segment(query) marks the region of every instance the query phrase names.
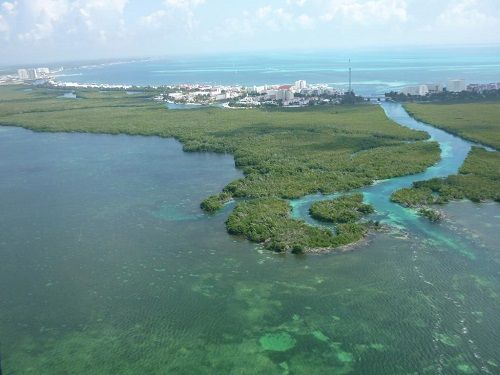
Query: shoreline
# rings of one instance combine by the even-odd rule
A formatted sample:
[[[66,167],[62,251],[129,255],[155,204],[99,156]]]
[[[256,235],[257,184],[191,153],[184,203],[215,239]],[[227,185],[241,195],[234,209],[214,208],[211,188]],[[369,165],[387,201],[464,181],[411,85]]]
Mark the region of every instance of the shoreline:
[[[205,152],[210,150],[205,147],[203,149],[190,147],[191,146],[186,147],[186,140],[181,136],[176,137],[174,134],[165,134],[161,132],[151,133],[143,133],[139,130],[132,132],[127,132],[120,130],[117,132],[111,132],[104,129],[92,129],[87,131],[80,129],[77,131],[70,131],[62,129],[52,129],[45,127],[39,127],[20,124],[4,124],[8,126],[17,126],[37,132],[75,132],[101,134],[110,134],[114,135],[119,134],[124,134],[132,136],[136,135],[149,136],[157,136],[161,138],[173,138],[180,142],[183,146],[183,151],[189,152],[198,151]],[[334,251],[350,251],[353,247],[357,247],[357,245],[350,244],[344,245],[333,248]],[[383,185],[383,181],[388,181],[394,178],[394,177],[387,179],[370,181],[370,184],[362,185],[365,187]],[[303,250],[307,253],[325,252],[326,248],[317,248],[312,250]],[[414,172],[412,173],[395,175],[395,177],[402,177],[422,173],[420,172]],[[231,153],[234,159],[238,169],[244,173],[246,177],[249,176],[245,173],[244,168],[238,167],[234,153]],[[391,119],[384,115],[385,121]],[[421,170],[423,171],[428,170],[428,166]],[[357,244],[364,239],[362,239],[353,243]],[[400,123],[397,127],[404,127]],[[213,149],[213,153],[219,150]],[[302,198],[308,195],[301,195]],[[328,248],[328,252],[333,249]],[[347,192],[354,190],[350,189]]]
[[[488,151],[493,152],[499,152],[500,150],[494,146],[490,144],[485,143],[484,141],[480,141],[462,134],[453,129],[430,123],[420,118],[414,113],[407,108],[406,104],[400,103],[403,107],[410,116],[417,121],[444,131],[450,134],[467,141],[473,144],[473,146],[484,148]],[[426,105],[423,102],[422,105]],[[449,104],[451,105],[455,103]],[[447,104],[442,104],[445,105]]]

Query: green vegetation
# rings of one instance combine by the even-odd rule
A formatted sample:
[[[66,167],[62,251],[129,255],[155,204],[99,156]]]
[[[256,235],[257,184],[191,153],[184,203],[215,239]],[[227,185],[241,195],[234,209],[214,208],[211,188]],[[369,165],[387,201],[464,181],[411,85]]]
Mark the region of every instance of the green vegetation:
[[[443,104],[458,103],[487,102],[496,101],[500,99],[500,89],[494,89],[490,90],[486,90],[481,92],[468,91],[456,92],[445,91],[437,93],[430,93],[424,96],[406,94],[393,91],[385,94],[386,97],[398,102],[422,102],[443,103]]]
[[[451,200],[468,199],[475,202],[479,202],[489,200],[500,202],[500,154],[497,152],[490,152],[478,147],[473,147],[469,155],[460,169],[458,175],[449,176],[446,178],[436,178],[426,181],[415,182],[412,188],[407,188],[394,192],[390,200],[411,207],[432,204],[443,204]]]
[[[339,224],[336,228],[336,235],[327,229],[311,226],[301,221],[290,218],[291,208],[286,200],[276,198],[259,198],[239,203],[227,219],[226,225],[230,234],[241,235],[254,242],[262,243],[265,248],[278,252],[292,251],[294,253],[300,253],[315,249],[331,249],[360,240],[366,232],[366,226],[351,222],[344,224]]]
[[[443,104],[421,104],[411,103],[405,104],[405,107],[410,114],[416,118],[422,121],[460,136],[464,138],[490,146],[498,150],[500,147],[500,101],[483,103]]]
[[[418,210],[418,213],[422,216],[426,217],[427,218],[432,222],[437,222],[441,220],[442,220],[442,216],[439,211],[436,210],[431,208],[423,207]]]
[[[365,105],[320,106],[296,109],[261,109],[225,110],[216,108],[187,110],[170,110],[150,99],[153,93],[128,95],[123,91],[76,90],[77,100],[56,98],[67,90],[36,88],[28,92],[21,86],[2,86],[0,90],[0,125],[20,126],[38,131],[85,132],[173,137],[182,142],[185,151],[206,151],[233,154],[237,166],[246,176],[225,186],[223,195],[210,198],[203,202],[203,208],[208,212],[214,212],[232,197],[252,199],[257,198],[291,199],[314,193],[333,193],[369,185],[375,180],[384,179],[421,172],[439,160],[439,146],[434,142],[426,142],[427,134],[401,127],[389,120],[378,106]],[[320,234],[318,240],[303,240],[303,247],[331,247],[336,241],[323,241],[326,235]],[[310,231],[319,232],[305,224],[286,221],[293,228],[298,227],[311,238]]]
[[[373,206],[363,203],[363,195],[358,193],[359,194],[346,195],[333,200],[314,202],[309,211],[311,216],[316,219],[322,221],[334,223],[349,223],[358,221],[364,215],[375,212]]]
[[[223,192],[219,194],[211,196],[202,201],[201,205],[200,203],[200,208],[206,212],[207,213],[214,213],[221,209],[225,203],[226,203],[231,199],[231,195]]]
[[[402,189],[393,193],[391,199],[396,202],[411,207],[434,204],[444,204],[451,200],[468,199],[475,202],[479,202],[489,200],[500,201],[500,157],[498,152],[490,152],[478,147],[473,147],[458,174],[444,178],[436,178],[426,181],[421,181],[414,183],[412,188]],[[490,103],[434,104],[421,104],[409,103],[405,105],[409,113],[419,120],[426,122],[467,139],[488,145],[498,150],[500,146],[500,102],[492,102]],[[432,220],[435,215],[426,211],[420,213]]]

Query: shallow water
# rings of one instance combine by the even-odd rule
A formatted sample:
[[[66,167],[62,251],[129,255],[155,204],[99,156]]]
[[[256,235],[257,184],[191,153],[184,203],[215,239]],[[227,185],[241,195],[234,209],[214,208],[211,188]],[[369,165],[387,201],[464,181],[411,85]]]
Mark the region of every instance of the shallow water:
[[[73,92],[67,92],[63,94],[57,97],[57,98],[64,99],[77,99],[77,97],[75,93]]]
[[[404,209],[389,217],[394,207],[382,200],[374,203],[386,219],[401,226],[390,233],[375,234],[368,245],[346,254],[310,256],[275,255],[245,241],[225,234],[224,221],[231,206],[212,218],[202,214],[198,202],[240,176],[230,156],[201,153],[184,153],[176,141],[156,138],[76,134],[38,134],[18,128],[0,128],[0,302],[0,346],[5,374],[202,374],[271,374],[463,374],[499,372],[500,292],[499,255],[500,211],[498,204],[453,203],[445,207],[448,220],[433,226]],[[397,179],[365,189],[374,198]],[[450,146],[447,152],[457,165],[466,154],[466,149],[455,154]],[[449,166],[430,173],[454,173],[455,166]],[[402,177],[400,185],[411,182]]]
[[[441,150],[441,160],[433,166],[422,173],[385,180],[368,187],[356,190],[364,194],[365,201],[374,205],[377,213],[372,217],[382,222],[406,230],[417,231],[433,240],[438,242],[445,246],[452,247],[466,256],[475,257],[474,253],[469,251],[467,246],[452,236],[445,234],[443,229],[416,214],[414,210],[408,209],[391,202],[389,198],[394,191],[411,186],[415,181],[419,181],[456,174],[463,163],[473,145],[485,147],[475,143],[470,142],[421,122],[409,116],[401,104],[384,101],[381,105],[387,116],[400,125],[416,130],[427,132],[430,136],[430,141],[435,141],[439,143]],[[313,224],[320,224],[308,216],[309,206],[315,201],[335,198],[337,194],[331,195],[312,195],[291,202],[294,212],[294,217],[303,219]],[[491,148],[484,147],[493,152]]]

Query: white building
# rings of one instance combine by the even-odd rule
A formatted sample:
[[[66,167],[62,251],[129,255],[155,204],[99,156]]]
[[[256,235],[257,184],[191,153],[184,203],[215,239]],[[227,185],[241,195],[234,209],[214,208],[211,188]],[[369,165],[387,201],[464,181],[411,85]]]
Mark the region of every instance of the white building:
[[[453,80],[449,80],[448,83],[447,90],[450,92],[461,92],[466,90],[466,88],[465,81],[460,79],[457,79]]]
[[[50,73],[50,72],[49,68],[43,67],[39,68],[36,69],[36,70],[39,75],[44,76],[49,75]]]
[[[180,92],[176,92],[172,93],[169,93],[168,96],[172,98],[174,100],[179,100],[183,98],[184,96],[184,94]]]
[[[25,69],[18,69],[18,75],[19,79],[24,80],[28,80],[29,78],[28,71]]]
[[[292,91],[282,89],[284,90],[278,90],[276,94],[276,99],[279,100],[288,101],[293,99],[294,98],[294,94]]]
[[[266,99],[269,100],[275,100],[277,99],[278,91],[279,90],[266,90]]]
[[[26,80],[34,80],[39,78],[39,73],[38,75],[37,69],[31,68],[29,69],[18,69],[18,75],[19,79]]]
[[[416,86],[410,86],[403,88],[401,92],[404,94],[408,95],[417,96],[424,96],[428,94],[429,93],[429,89],[427,85],[420,85]]]
[[[429,93],[439,93],[443,91],[443,86],[440,84],[427,84],[427,86]]]
[[[294,87],[295,89],[300,91],[301,90],[307,88],[307,82],[304,80],[299,80],[294,83]]]
[[[39,78],[39,76],[37,70],[33,68],[34,69],[28,69],[28,75],[30,80],[34,80]]]
[[[418,95],[423,96],[427,95],[429,93],[429,89],[427,85],[419,85],[418,88]]]

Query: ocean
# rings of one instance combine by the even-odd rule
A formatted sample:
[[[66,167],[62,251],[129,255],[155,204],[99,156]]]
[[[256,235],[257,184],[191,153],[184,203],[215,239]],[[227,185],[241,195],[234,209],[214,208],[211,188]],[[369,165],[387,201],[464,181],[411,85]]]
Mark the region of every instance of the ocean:
[[[351,60],[353,89],[357,93],[363,95],[381,94],[410,85],[432,83],[446,84],[449,79],[463,79],[468,83],[479,83],[500,82],[500,46],[467,48],[461,47],[406,49],[392,49],[360,52],[334,51],[298,52],[276,52],[245,54],[232,54],[143,59],[71,64],[56,78],[63,82],[141,85],[163,85],[187,83],[202,83],[227,85],[236,84],[245,86],[292,83],[300,79],[313,83],[325,83],[340,89],[346,89],[348,85],[349,58]]]

